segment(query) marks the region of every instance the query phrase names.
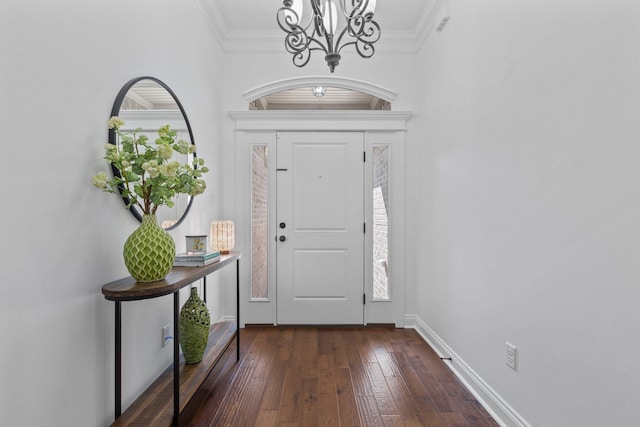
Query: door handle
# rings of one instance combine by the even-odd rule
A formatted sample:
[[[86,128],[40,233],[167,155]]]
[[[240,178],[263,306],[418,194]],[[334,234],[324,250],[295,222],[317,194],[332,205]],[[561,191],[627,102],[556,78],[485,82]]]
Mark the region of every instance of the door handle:
[[[279,224],[280,229],[281,228],[282,229],[286,228],[286,223],[282,222]]]
[[[286,237],[283,235],[282,234],[279,238],[280,243],[281,242],[285,242],[286,241]]]

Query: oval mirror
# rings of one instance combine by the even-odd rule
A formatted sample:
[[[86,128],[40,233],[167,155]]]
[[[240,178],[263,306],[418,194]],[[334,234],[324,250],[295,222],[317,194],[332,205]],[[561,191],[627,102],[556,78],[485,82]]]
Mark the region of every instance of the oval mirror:
[[[119,116],[125,123],[121,130],[127,132],[137,129],[142,129],[138,134],[146,134],[151,141],[157,138],[157,132],[160,127],[168,124],[174,130],[178,132],[178,138],[195,144],[191,127],[185,112],[178,98],[166,84],[154,77],[145,76],[132,79],[124,85],[118,94],[111,112],[111,116]],[[190,209],[194,197],[186,194],[178,194],[174,199],[174,207],[160,206],[156,213],[158,222],[164,229],[169,230],[175,228],[184,220]],[[142,212],[138,206],[133,205],[129,208],[136,219],[142,221]],[[181,163],[187,163],[191,164],[196,153],[177,158]],[[109,129],[109,143],[118,145],[117,136],[114,130]],[[114,176],[121,176],[118,168],[112,167]],[[123,196],[124,204],[128,205],[129,200]],[[175,152],[174,155],[182,156]]]

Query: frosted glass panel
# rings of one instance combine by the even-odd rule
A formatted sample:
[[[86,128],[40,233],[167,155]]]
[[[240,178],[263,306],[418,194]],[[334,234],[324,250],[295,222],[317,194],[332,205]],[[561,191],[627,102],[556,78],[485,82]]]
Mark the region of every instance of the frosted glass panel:
[[[252,225],[252,258],[251,256],[252,266],[251,299],[268,299],[268,224],[268,181],[267,158],[267,147],[264,145],[257,145],[252,147]]]
[[[390,296],[389,290],[388,275],[389,245],[389,214],[388,210],[389,202],[389,151],[387,145],[373,146],[373,267],[373,300],[389,300]]]

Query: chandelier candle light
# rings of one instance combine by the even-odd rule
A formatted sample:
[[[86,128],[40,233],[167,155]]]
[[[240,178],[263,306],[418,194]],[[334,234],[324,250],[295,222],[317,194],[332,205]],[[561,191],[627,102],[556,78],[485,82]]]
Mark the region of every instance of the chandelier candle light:
[[[354,45],[357,53],[364,58],[371,58],[375,52],[374,44],[379,40],[381,33],[380,26],[373,20],[376,0],[283,0],[283,7],[277,11],[277,22],[281,29],[287,34],[285,38],[285,49],[293,55],[293,63],[298,67],[303,67],[308,63],[313,50],[319,50],[324,51],[326,61],[332,74],[341,59],[340,51],[346,46]],[[309,1],[312,15],[306,25],[302,22],[303,12],[303,1]],[[338,31],[338,23],[342,25]]]

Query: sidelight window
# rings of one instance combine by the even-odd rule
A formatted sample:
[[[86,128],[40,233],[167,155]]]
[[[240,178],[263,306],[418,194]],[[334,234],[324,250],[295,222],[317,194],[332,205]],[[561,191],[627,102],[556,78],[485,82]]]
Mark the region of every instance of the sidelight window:
[[[252,265],[251,300],[263,300],[268,298],[268,179],[267,156],[267,145],[254,145],[252,149],[251,210],[251,261]]]
[[[389,145],[375,145],[372,152],[373,156],[373,246],[373,300],[383,301],[390,299],[390,295],[388,277],[389,261],[389,149]]]

